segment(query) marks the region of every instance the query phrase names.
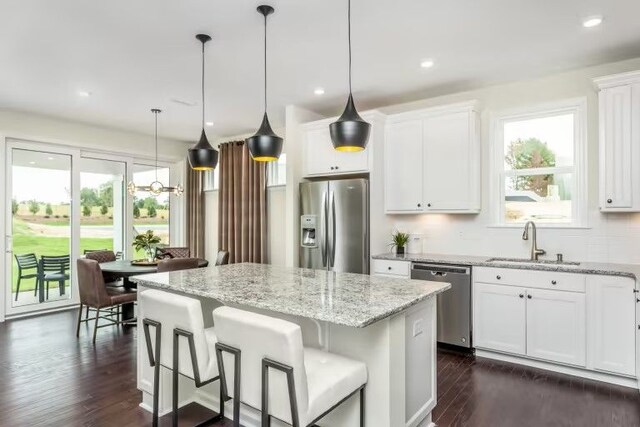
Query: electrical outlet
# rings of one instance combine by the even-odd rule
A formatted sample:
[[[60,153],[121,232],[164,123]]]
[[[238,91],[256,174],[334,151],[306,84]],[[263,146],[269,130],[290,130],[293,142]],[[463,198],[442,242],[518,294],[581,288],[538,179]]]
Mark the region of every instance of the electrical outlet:
[[[423,319],[419,319],[413,322],[413,337],[415,337],[419,335],[424,332],[423,325]]]

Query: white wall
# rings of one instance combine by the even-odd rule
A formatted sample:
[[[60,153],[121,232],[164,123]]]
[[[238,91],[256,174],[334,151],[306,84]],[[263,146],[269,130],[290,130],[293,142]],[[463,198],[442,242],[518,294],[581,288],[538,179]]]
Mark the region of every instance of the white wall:
[[[381,112],[392,113],[476,99],[479,103],[481,119],[482,169],[482,212],[478,215],[387,215],[387,233],[396,228],[423,235],[424,252],[437,253],[522,257],[528,256],[528,243],[521,239],[522,230],[489,227],[495,222],[490,209],[489,190],[490,123],[491,113],[569,98],[586,97],[588,102],[588,168],[588,229],[538,229],[538,244],[552,257],[562,252],[567,260],[640,263],[640,214],[600,214],[598,207],[598,117],[597,93],[591,79],[601,76],[640,69],[640,58],[632,60],[597,66],[529,81],[518,82],[434,98],[408,104],[380,108]],[[382,247],[372,248],[372,252],[388,250]],[[385,208],[381,205],[376,208],[379,214]]]

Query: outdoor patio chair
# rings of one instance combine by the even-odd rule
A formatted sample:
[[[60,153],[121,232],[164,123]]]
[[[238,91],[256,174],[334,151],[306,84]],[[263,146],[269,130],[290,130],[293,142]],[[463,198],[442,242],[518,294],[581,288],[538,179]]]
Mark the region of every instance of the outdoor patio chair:
[[[48,299],[49,283],[52,282],[58,282],[60,295],[64,295],[65,291],[65,282],[70,279],[69,273],[70,265],[70,255],[54,256],[47,256],[43,255],[40,259],[39,268],[40,279],[44,284],[46,291],[45,299]]]
[[[29,279],[36,278],[35,294],[37,294],[38,286],[38,261],[36,255],[33,253],[28,253],[30,254],[15,255],[16,260],[18,269],[18,274],[15,297],[16,302],[18,299],[19,291],[22,279]],[[35,269],[32,273],[27,272],[28,270],[32,270]]]

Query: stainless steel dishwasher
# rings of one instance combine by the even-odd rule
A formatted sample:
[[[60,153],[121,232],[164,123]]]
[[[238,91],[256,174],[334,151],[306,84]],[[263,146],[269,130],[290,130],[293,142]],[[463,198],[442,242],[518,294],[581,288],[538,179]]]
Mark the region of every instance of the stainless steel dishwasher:
[[[462,347],[471,348],[471,274],[470,267],[465,266],[418,263],[413,263],[411,269],[411,278],[415,279],[450,283],[452,288],[437,296],[437,341],[443,343]]]

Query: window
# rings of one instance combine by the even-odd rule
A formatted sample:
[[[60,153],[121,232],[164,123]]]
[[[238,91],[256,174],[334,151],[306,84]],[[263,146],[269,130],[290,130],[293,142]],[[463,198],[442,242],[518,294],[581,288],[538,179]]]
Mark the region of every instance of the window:
[[[585,149],[585,139],[584,120],[586,105],[584,100],[572,100],[550,106],[538,107],[522,113],[500,116],[495,123],[495,141],[496,165],[494,189],[499,196],[498,223],[502,225],[520,225],[528,221],[554,226],[579,226],[583,224],[586,201],[585,181],[583,173],[586,162],[583,156]]]
[[[282,153],[277,161],[267,163],[266,168],[266,183],[267,187],[286,186],[286,154]],[[205,172],[204,181],[204,191],[214,191],[219,189],[219,167],[214,170]]]
[[[138,191],[133,198],[133,218],[134,236],[147,230],[153,230],[155,234],[161,238],[161,243],[168,245],[170,242],[170,229],[169,225],[170,205],[170,193],[162,193],[156,197],[150,193]],[[147,185],[156,180],[156,170],[154,166],[134,164],[133,169],[133,181],[138,185]],[[157,170],[157,180],[161,182],[164,186],[169,186],[170,168],[161,166]]]

